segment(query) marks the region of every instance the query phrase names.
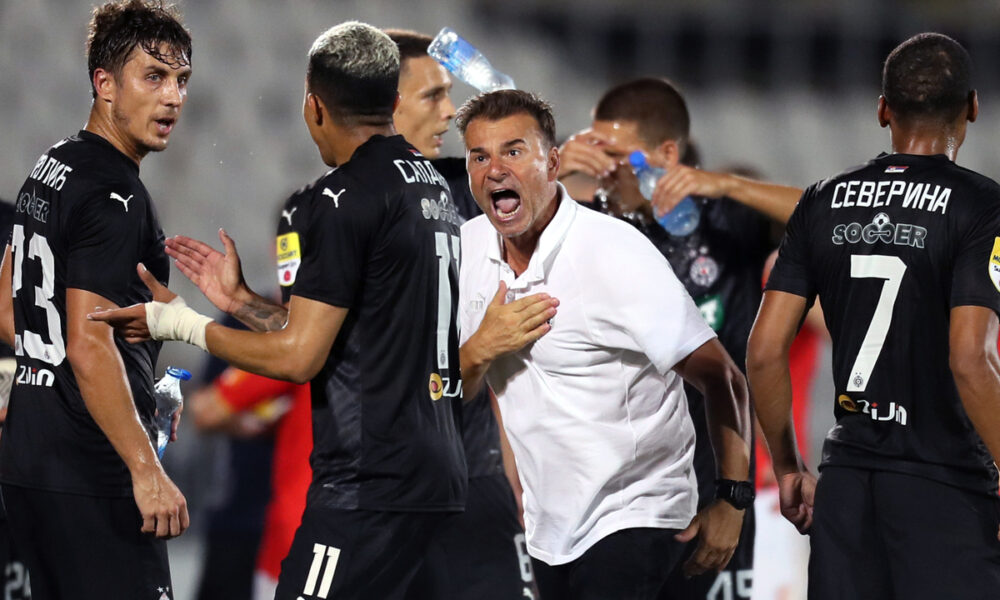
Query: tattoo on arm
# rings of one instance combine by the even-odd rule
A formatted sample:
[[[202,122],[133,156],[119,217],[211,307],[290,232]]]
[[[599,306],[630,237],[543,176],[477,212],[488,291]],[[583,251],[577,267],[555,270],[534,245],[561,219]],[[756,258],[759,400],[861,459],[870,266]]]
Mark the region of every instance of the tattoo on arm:
[[[260,332],[275,331],[282,329],[286,325],[288,312],[285,307],[260,296],[255,296],[253,300],[245,304],[234,312],[233,316],[254,331]]]

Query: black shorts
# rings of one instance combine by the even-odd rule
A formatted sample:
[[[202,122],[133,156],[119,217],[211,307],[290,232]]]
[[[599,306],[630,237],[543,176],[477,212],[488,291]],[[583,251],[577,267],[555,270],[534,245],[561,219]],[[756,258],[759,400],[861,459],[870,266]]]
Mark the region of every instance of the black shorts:
[[[819,479],[810,534],[809,595],[810,600],[852,600],[861,598],[950,599],[975,600],[996,599],[1000,593],[1000,543],[997,537],[1000,526],[1000,498],[972,492],[928,479],[899,473],[840,467],[825,467]]]
[[[674,539],[678,529],[633,528],[619,531],[602,538],[577,559],[565,564],[552,566],[537,560],[533,561],[537,585],[543,600],[655,600],[665,585],[670,572],[679,562],[685,550],[685,544]]]
[[[107,498],[45,491],[4,484],[2,490],[14,549],[26,565],[31,576],[31,597],[35,600],[60,599],[64,598],[106,600],[110,598],[148,598],[152,600],[165,600],[173,598],[166,543],[152,535],[141,533],[142,519],[133,498]]]
[[[403,599],[423,561],[432,533],[450,513],[436,512],[398,512],[337,509],[307,505],[287,556],[282,562],[275,600],[322,600]]]
[[[683,574],[683,564],[697,547],[697,537],[689,543],[682,560],[675,568],[658,600],[750,600],[752,591],[755,530],[755,511],[753,505],[746,510],[738,545],[725,569],[720,572],[710,572],[687,579]]]
[[[465,511],[448,517],[434,533],[424,563],[408,596],[409,600],[505,600],[537,597],[530,558],[527,553],[524,534],[518,520],[516,504],[509,483],[504,474],[470,478]]]
[[[6,517],[4,516],[0,521],[0,588],[3,592],[2,599],[7,600],[23,600],[30,599],[30,580],[26,566],[14,550]]]

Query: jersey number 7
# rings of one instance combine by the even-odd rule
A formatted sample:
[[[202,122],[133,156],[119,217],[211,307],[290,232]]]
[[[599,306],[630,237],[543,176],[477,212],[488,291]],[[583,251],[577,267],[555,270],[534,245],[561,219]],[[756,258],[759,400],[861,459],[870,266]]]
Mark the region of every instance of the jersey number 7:
[[[890,326],[895,302],[907,267],[899,257],[882,255],[851,255],[851,278],[877,278],[885,280],[875,311],[852,369],[846,391],[853,392],[864,392],[869,381],[872,372],[881,352]]]

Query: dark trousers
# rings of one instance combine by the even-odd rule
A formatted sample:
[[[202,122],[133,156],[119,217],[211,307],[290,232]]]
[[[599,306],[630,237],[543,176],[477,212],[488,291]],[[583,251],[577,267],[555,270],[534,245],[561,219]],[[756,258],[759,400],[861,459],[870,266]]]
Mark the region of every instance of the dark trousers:
[[[30,572],[32,599],[37,600],[136,598],[165,599],[173,598],[165,541],[141,532],[142,519],[133,498],[94,497],[24,488],[5,484],[2,490],[14,546]]]
[[[810,533],[809,600],[940,600],[945,599],[983,600],[1000,598],[1000,501],[997,497],[965,490],[925,478],[898,473],[841,467],[828,467],[823,470],[817,486],[812,529]]]
[[[566,564],[551,566],[537,560],[533,561],[538,589],[543,600],[652,600],[656,598],[671,572],[684,553],[686,544],[676,541],[677,529],[634,528],[619,531],[609,535],[597,542],[580,557]]]

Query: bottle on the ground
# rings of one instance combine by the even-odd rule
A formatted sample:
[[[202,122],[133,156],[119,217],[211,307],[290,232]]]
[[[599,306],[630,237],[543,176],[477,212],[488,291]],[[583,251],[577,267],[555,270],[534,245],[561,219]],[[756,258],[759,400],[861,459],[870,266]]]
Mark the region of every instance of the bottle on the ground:
[[[495,69],[481,52],[451,29],[446,27],[441,30],[428,47],[428,54],[434,58],[455,76],[482,92],[487,92],[505,89],[515,89],[514,81],[511,77]]]
[[[686,197],[670,211],[662,215],[657,216],[657,222],[671,235],[682,237],[691,234],[698,226],[700,219],[700,209],[691,197]],[[629,161],[637,178],[640,192],[647,200],[651,200],[658,180],[667,173],[664,169],[650,165],[645,154],[640,150],[636,150],[629,155]]]
[[[170,438],[173,417],[183,404],[183,398],[181,388],[181,381],[191,380],[191,373],[184,369],[168,366],[165,375],[154,385],[154,396],[156,403],[156,413],[155,422],[157,429],[157,447],[158,457],[162,459],[165,448]]]

